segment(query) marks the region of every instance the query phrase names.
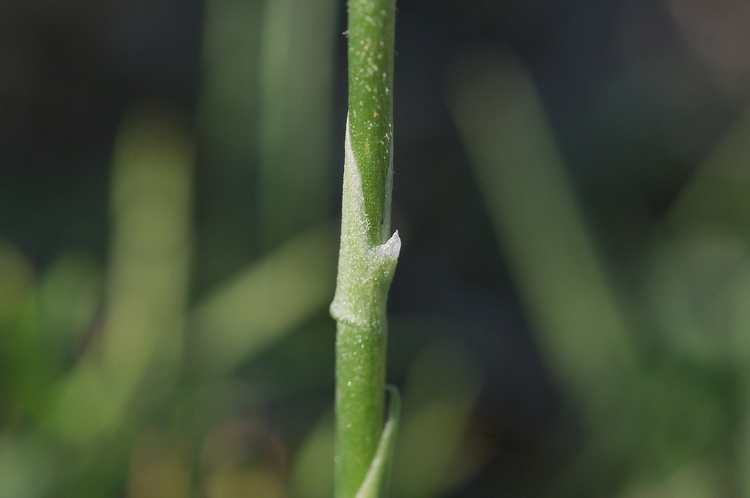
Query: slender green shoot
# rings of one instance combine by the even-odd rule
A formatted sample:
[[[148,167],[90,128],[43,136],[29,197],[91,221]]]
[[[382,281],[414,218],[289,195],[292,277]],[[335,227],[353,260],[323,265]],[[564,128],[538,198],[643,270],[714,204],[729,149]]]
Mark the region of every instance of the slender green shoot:
[[[385,359],[387,326],[386,303],[400,248],[398,232],[390,234],[390,213],[392,178],[392,102],[395,0],[348,0],[349,110],[346,129],[341,241],[336,293],[331,308],[331,314],[337,322],[336,356],[336,496],[340,498],[359,496],[376,496],[382,493],[385,472],[381,470],[370,471],[371,467],[386,468],[389,458],[380,458],[379,446],[382,432],[385,441],[390,441],[395,428],[395,414],[384,432]],[[392,415],[397,413],[397,398],[392,396]]]

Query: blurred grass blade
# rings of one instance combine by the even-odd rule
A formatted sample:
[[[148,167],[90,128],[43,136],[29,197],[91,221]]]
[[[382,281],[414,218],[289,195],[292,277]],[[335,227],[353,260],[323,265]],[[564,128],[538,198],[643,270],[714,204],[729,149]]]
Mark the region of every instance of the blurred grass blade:
[[[0,240],[0,384],[3,394],[4,402],[0,408],[0,417],[25,415],[39,409],[50,371],[46,363],[48,354],[38,323],[35,294],[39,293],[35,283],[33,267],[19,250]]]
[[[716,228],[736,229],[746,236],[750,228],[750,170],[747,166],[747,159],[750,155],[750,106],[739,117],[703,162],[683,189],[667,215],[667,222],[672,227],[700,224],[709,224]]]
[[[1,370],[9,381],[13,394],[12,398],[24,406],[19,412],[41,420],[47,416],[49,399],[53,386],[68,369],[71,357],[81,342],[86,331],[91,327],[100,302],[100,272],[91,262],[82,257],[66,254],[53,263],[33,289],[33,295],[25,295],[25,290],[16,287],[17,298],[29,297],[19,321],[12,326],[9,334],[3,334],[3,343],[0,350],[11,352],[15,358],[11,361],[2,361],[6,367]],[[2,270],[3,258],[0,254],[0,272],[7,280],[0,278],[5,285],[13,284],[14,276]],[[15,272],[31,271],[25,261],[17,260]]]
[[[36,498],[55,495],[50,493],[50,489],[58,476],[59,468],[49,441],[44,440],[40,437],[19,431],[15,434],[6,433],[0,436],[0,496],[11,498]]]
[[[58,357],[54,360],[58,373],[62,371],[77,343],[83,340],[82,336],[91,325],[100,303],[102,272],[93,261],[79,254],[69,253],[61,256],[46,272],[38,287],[38,310],[40,327],[46,349]]]
[[[159,375],[149,378],[149,389],[158,391],[170,384],[181,360],[182,350],[182,323],[187,293],[193,148],[184,120],[171,112],[154,108],[144,108],[133,112],[126,118],[119,133],[115,151],[112,180],[112,202],[113,232],[102,330],[62,387],[55,419],[65,437],[78,441],[85,441],[103,431],[113,430],[120,424],[136,388],[145,380],[150,367],[158,367]]]
[[[658,482],[636,480],[625,485],[623,490],[618,493],[618,498],[670,497],[689,498],[702,498],[727,495],[726,483],[722,482],[721,471],[716,470],[721,464],[708,458],[696,458],[666,479]]]
[[[176,368],[182,353],[182,322],[186,303],[189,265],[193,159],[193,145],[186,128],[186,121],[170,112],[154,109],[144,109],[131,115],[125,122],[115,158],[113,182],[113,209],[115,229],[107,294],[105,330],[102,339],[103,360],[110,373],[128,383],[134,383],[150,361],[159,361],[160,378]]]
[[[668,292],[653,292],[659,299],[657,312],[666,316],[665,323],[678,323],[686,327],[673,326],[670,345],[683,346],[687,330],[691,339],[691,356],[705,363],[708,358],[717,369],[724,369],[730,364],[737,381],[736,436],[733,441],[740,495],[750,496],[750,333],[750,202],[750,169],[746,166],[750,152],[750,106],[739,116],[692,176],[664,218],[662,239],[656,246],[661,257],[662,271],[655,283],[670,287]]]
[[[522,296],[525,308],[534,326],[538,343],[547,362],[575,398],[593,410],[610,409],[622,393],[621,388],[632,387],[635,364],[628,325],[619,307],[618,297],[586,228],[546,122],[544,114],[528,75],[517,61],[497,54],[471,56],[458,68],[451,90],[452,109],[503,250]]]
[[[739,386],[739,413],[738,434],[735,445],[734,452],[736,456],[741,490],[743,496],[750,496],[750,348],[748,336],[750,329],[750,263],[746,260],[741,269],[736,270],[735,287],[732,299],[732,320],[734,327],[732,331],[732,342],[736,350],[733,358]]]
[[[266,2],[263,19],[260,71],[259,201],[261,249],[267,250],[310,225],[324,220],[330,207],[330,173],[331,113],[334,42],[340,36],[336,26],[339,3],[333,0],[275,0]]]
[[[202,58],[204,74],[199,113],[203,145],[211,157],[218,154],[220,161],[216,161],[216,166],[222,166],[223,173],[228,173],[227,169],[247,169],[247,161],[251,160],[255,143],[252,139],[256,127],[258,80],[257,70],[260,46],[260,32],[263,2],[236,0],[207,0],[206,5]]]
[[[21,253],[18,249],[0,239],[0,330],[6,331],[11,330],[17,325],[17,321],[27,305],[34,290],[34,273],[31,264]],[[4,334],[0,338],[6,338]]]
[[[318,422],[296,453],[290,477],[290,495],[299,498],[328,498],[333,496],[334,488],[333,476],[334,468],[333,460],[334,454],[334,423],[332,410]]]
[[[244,271],[231,282],[207,298],[191,315],[191,322],[194,329],[195,365],[206,373],[221,373],[230,370],[240,362],[246,360],[261,349],[278,340],[317,311],[323,310],[333,294],[335,274],[335,238],[331,228],[327,225],[314,228],[293,239]]]
[[[199,100],[197,122],[200,135],[199,151],[201,156],[198,171],[200,202],[203,198],[211,200],[199,206],[199,249],[198,281],[216,281],[236,271],[238,265],[251,259],[256,239],[254,195],[249,194],[256,182],[256,172],[253,167],[257,154],[259,73],[258,68],[260,55],[262,10],[265,2],[240,0],[206,0],[202,61],[203,70],[201,94]]]
[[[481,388],[481,373],[477,364],[477,359],[458,344],[448,343],[439,343],[431,346],[417,357],[409,372],[404,389],[404,408],[393,471],[393,496],[407,496],[411,498],[426,498],[445,495],[448,486],[465,477],[464,469],[472,467],[470,463],[459,461],[458,451]]]
[[[750,172],[746,161],[750,154],[750,108],[747,108],[707,157],[682,191],[665,218],[664,226],[670,238],[671,248],[676,248],[681,252],[669,254],[682,270],[682,284],[693,288],[680,290],[703,296],[712,295],[709,304],[726,303],[733,300],[732,295],[742,291],[742,274],[750,253]],[[736,317],[724,323],[716,323],[703,332],[708,339],[715,343],[716,328],[729,326],[732,330],[728,334],[730,338],[725,350],[732,362],[745,372],[740,378],[745,378],[750,369],[750,336],[747,332],[748,322],[740,319],[749,308],[747,302],[739,301],[740,307],[734,311],[722,310],[722,315]],[[694,303],[689,303],[690,313],[695,313]]]

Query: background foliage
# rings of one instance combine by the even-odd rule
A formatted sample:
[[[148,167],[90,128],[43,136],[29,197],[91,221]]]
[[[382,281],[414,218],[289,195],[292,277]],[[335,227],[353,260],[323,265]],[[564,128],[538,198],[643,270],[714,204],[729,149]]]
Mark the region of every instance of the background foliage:
[[[538,2],[400,0],[397,26],[394,224],[405,243],[391,295],[390,380],[403,388],[403,415],[392,482],[394,496],[749,496],[750,267],[748,257],[748,61],[750,10],[740,0],[716,4],[701,0]],[[0,497],[330,496],[332,479],[333,323],[326,312],[333,293],[345,106],[344,3],[331,0],[80,1],[74,2],[5,2],[0,8],[0,420]]]

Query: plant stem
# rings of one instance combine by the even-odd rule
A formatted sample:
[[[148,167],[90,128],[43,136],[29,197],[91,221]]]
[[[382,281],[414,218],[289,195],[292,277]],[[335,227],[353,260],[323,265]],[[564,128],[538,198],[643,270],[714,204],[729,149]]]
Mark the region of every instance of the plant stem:
[[[392,175],[392,101],[395,0],[348,0],[349,111],[346,130],[341,242],[336,293],[331,308],[331,314],[337,322],[336,363],[336,496],[340,498],[354,497],[359,492],[377,449],[383,428],[384,409],[387,293],[393,276],[400,248],[398,232],[390,236],[390,214]]]

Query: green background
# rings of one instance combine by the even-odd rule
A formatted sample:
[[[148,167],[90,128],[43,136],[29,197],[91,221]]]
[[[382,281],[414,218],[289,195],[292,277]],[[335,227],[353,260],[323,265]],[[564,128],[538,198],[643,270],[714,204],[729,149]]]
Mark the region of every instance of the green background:
[[[395,165],[393,223],[404,243],[390,298],[389,379],[403,391],[403,415],[392,479],[392,496],[749,496],[750,305],[748,129],[748,9],[738,0],[714,10],[707,2],[583,1],[402,1],[398,4],[395,83]],[[0,6],[0,428],[0,497],[164,497],[331,496],[334,322],[327,313],[334,287],[346,96],[344,5],[330,0],[82,1],[59,3],[33,0]]]

